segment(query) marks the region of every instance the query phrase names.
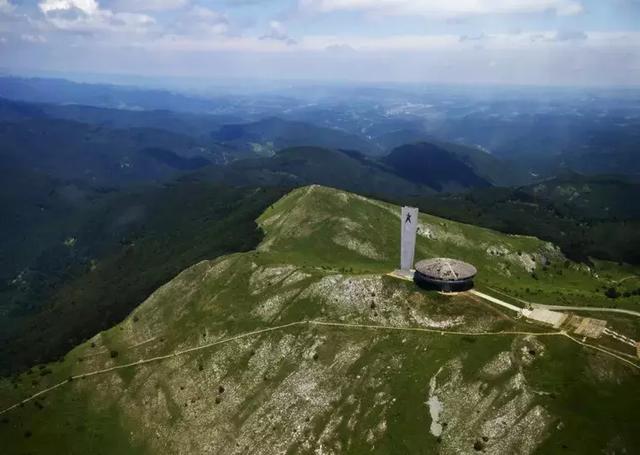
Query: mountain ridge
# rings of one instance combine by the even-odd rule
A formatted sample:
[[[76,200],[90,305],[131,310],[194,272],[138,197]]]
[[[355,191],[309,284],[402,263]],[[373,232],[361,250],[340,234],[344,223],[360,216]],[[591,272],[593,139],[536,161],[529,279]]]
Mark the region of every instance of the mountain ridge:
[[[0,383],[0,409],[5,409],[17,399],[62,380],[64,385],[4,414],[0,434],[21,432],[29,436],[5,439],[9,450],[34,450],[45,447],[80,453],[89,446],[98,452],[141,453],[271,453],[275,450],[311,454],[317,448],[345,453],[404,451],[415,453],[472,453],[478,445],[495,454],[550,452],[565,447],[587,455],[603,449],[615,439],[618,448],[634,447],[638,437],[630,418],[639,404],[636,390],[640,374],[600,352],[590,351],[565,337],[554,336],[463,294],[447,296],[425,291],[385,275],[397,263],[398,206],[319,186],[309,186],[290,192],[257,218],[266,235],[256,250],[196,263],[157,290],[121,323],[72,350],[62,361]],[[597,278],[585,266],[565,262],[557,248],[533,238],[510,236],[421,214],[417,257],[446,254],[472,262],[479,267],[478,286],[495,286],[514,295],[525,295],[530,287],[537,301],[556,300],[558,292],[571,299],[597,304],[599,298],[590,287],[626,273],[612,264],[600,263]],[[572,411],[577,406],[589,406],[588,421]],[[437,416],[429,412],[435,398],[442,406]],[[82,373],[107,369],[83,379]],[[446,423],[438,434],[434,423]]]

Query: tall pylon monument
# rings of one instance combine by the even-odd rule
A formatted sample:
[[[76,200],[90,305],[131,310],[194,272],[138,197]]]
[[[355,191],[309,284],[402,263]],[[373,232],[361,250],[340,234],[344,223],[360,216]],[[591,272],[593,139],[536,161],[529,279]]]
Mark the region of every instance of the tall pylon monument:
[[[418,226],[418,208],[407,207],[402,207],[401,216],[401,252],[400,271],[409,273],[413,269],[415,250],[417,226]]]

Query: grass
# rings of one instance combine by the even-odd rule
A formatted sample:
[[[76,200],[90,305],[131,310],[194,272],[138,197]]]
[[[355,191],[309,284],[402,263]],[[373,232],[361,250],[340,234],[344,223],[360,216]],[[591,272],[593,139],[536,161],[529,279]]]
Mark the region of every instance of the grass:
[[[606,259],[617,262],[629,262],[638,265],[639,259],[638,215],[640,207],[635,198],[639,185],[626,182],[622,179],[606,177],[587,177],[574,174],[519,188],[497,188],[477,189],[465,194],[434,195],[416,199],[415,203],[425,211],[449,218],[484,226],[508,233],[522,233],[536,236],[560,245],[566,255],[574,259],[588,262],[592,258]]]
[[[130,434],[129,425],[123,420],[118,399],[98,407],[90,405],[87,394],[75,389],[73,394],[55,393],[46,395],[43,399],[29,403],[1,419],[0,430],[6,435],[3,439],[3,453],[12,454],[32,453],[105,454],[137,454],[144,450],[144,443],[134,441]]]
[[[4,328],[0,346],[0,371],[9,372],[21,371],[34,363],[54,360],[82,341],[119,322],[154,291],[184,269],[199,261],[238,251],[250,250],[260,242],[262,236],[254,221],[260,213],[282,194],[282,190],[238,189],[221,187],[195,182],[179,182],[170,187],[145,189],[118,193],[96,202],[95,206],[77,210],[73,221],[67,221],[62,232],[77,232],[79,250],[70,265],[51,261],[53,271],[46,268],[40,271],[43,279],[53,280],[44,293],[39,292],[37,286],[23,297],[28,301],[39,302],[37,308],[20,316],[9,314],[0,318],[0,327]],[[116,228],[117,221],[133,210],[140,218]],[[55,256],[60,252],[45,250],[42,256]],[[59,280],[51,276],[64,270]],[[88,266],[87,257],[92,258],[92,267]],[[46,224],[53,231],[59,228]]]
[[[640,440],[635,419],[630,418],[637,410],[640,405],[640,398],[637,393],[638,374],[631,371],[565,340],[553,339],[546,343],[548,351],[544,358],[535,364],[527,378],[533,388],[549,391],[552,395],[544,399],[546,406],[558,416],[556,430],[553,437],[544,442],[539,448],[539,453],[550,453],[558,451],[579,454],[600,453],[604,442],[620,451],[620,444],[626,447],[640,447]],[[595,362],[599,364],[595,369],[600,374],[610,378],[593,377],[594,369],[588,367]]]
[[[472,451],[475,438],[482,437],[482,423],[506,414],[511,399],[519,399],[528,405],[517,417],[522,420],[533,406],[540,405],[550,414],[547,430],[534,441],[539,453],[554,453],[566,445],[576,453],[594,453],[614,442],[627,451],[639,445],[633,426],[639,375],[616,361],[590,352],[562,337],[540,337],[544,350],[531,364],[521,362],[524,337],[452,335],[304,325],[234,341],[164,361],[71,382],[47,395],[42,411],[31,403],[7,414],[9,424],[0,424],[0,437],[17,453],[51,447],[57,449],[102,450],[106,453],[171,453],[188,446],[194,454],[202,450],[307,453],[319,445],[343,453],[432,453],[436,451]],[[260,328],[308,319],[375,325],[424,326],[445,323],[460,331],[541,330],[511,319],[466,296],[445,296],[415,288],[412,284],[383,276],[397,263],[398,208],[320,187],[298,189],[268,208],[258,220],[266,235],[257,250],[204,261],[186,269],[139,306],[121,323],[73,349],[35,387],[30,384],[31,375],[22,375],[15,390],[10,380],[0,381],[0,404],[4,406],[73,374],[165,354]],[[514,237],[421,214],[421,224],[436,233],[435,239],[418,238],[419,255],[449,255],[473,262],[479,269],[478,284],[483,288],[496,285],[517,296],[526,287],[540,282],[540,297],[552,301],[557,294],[570,299],[572,293],[596,297],[602,282],[630,273],[605,263],[602,277],[569,262],[566,284],[542,272],[536,281],[517,260],[517,253],[558,255],[543,242],[529,237]],[[445,403],[443,417],[456,431],[445,431],[441,442],[429,433],[430,417],[426,404],[430,380],[442,366],[438,392]],[[516,365],[496,378],[480,372],[501,352],[508,352]],[[482,411],[478,416],[455,393],[474,397]],[[515,255],[490,256],[486,249],[500,245]],[[352,241],[347,248],[334,240],[346,228]],[[509,385],[520,372],[526,378],[520,390]],[[507,444],[515,444],[520,434],[497,436]],[[361,246],[369,240],[381,259],[370,259],[371,250]],[[30,438],[16,437],[17,428],[33,431]],[[275,311],[266,313],[257,311],[270,301]],[[497,394],[494,410],[489,404],[492,394]],[[77,435],[74,428],[82,424],[86,430]],[[115,360],[108,355],[111,349],[119,352]],[[447,392],[448,381],[458,389]],[[138,347],[131,347],[148,339],[154,340]],[[559,255],[552,262],[564,265]]]

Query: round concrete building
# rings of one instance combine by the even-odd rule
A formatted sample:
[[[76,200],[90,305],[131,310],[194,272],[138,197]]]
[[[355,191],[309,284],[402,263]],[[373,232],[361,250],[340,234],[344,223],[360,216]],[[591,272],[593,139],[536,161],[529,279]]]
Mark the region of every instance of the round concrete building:
[[[422,287],[429,289],[434,289],[445,292],[457,292],[469,290],[473,287],[473,279],[477,273],[477,269],[472,265],[455,259],[445,258],[435,258],[431,259],[423,260],[415,264],[414,282]]]

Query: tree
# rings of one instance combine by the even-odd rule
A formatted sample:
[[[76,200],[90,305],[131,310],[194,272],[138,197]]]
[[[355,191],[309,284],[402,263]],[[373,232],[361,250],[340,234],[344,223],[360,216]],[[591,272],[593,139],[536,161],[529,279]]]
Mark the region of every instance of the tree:
[[[612,287],[610,287],[605,291],[605,295],[609,298],[614,299],[618,298],[620,294],[619,293],[616,288]]]

